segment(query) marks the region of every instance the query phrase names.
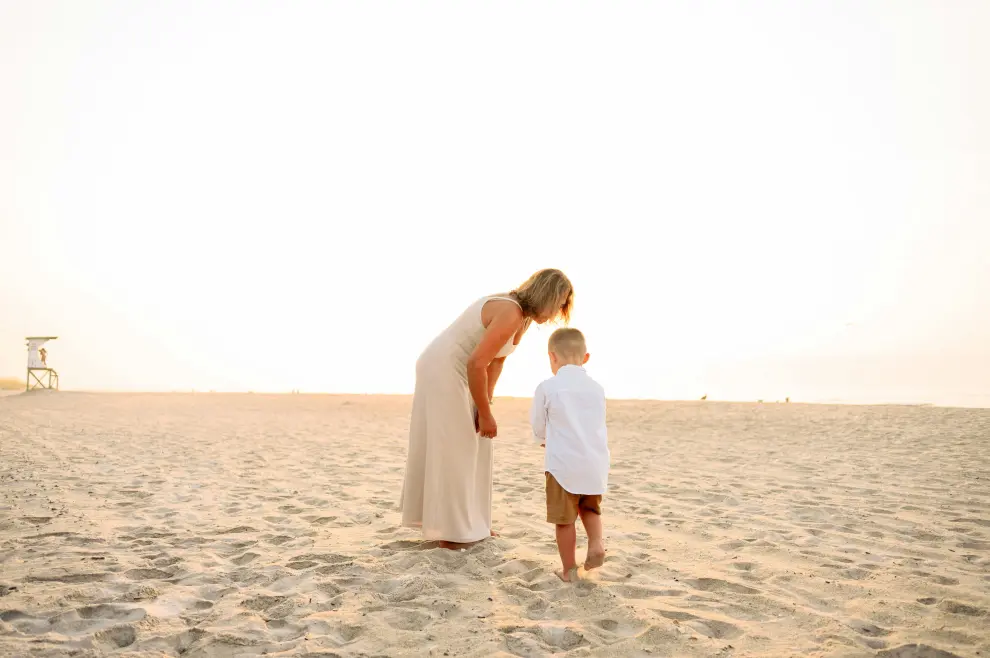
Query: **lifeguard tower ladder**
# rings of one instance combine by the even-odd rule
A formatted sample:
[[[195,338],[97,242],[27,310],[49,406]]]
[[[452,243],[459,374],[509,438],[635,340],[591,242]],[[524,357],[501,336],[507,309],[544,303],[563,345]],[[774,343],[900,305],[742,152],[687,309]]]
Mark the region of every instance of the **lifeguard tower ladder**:
[[[59,390],[59,380],[58,373],[47,364],[47,350],[42,346],[49,341],[58,338],[53,336],[41,337],[27,337],[28,357],[26,387],[27,391],[38,389]]]

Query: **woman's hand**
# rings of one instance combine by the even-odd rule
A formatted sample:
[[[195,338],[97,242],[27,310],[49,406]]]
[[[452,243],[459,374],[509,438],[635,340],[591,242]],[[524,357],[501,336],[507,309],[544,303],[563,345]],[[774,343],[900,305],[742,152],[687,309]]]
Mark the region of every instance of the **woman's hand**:
[[[478,432],[483,438],[495,438],[497,435],[497,424],[493,415],[489,413],[485,415],[479,415],[478,422],[479,427]]]

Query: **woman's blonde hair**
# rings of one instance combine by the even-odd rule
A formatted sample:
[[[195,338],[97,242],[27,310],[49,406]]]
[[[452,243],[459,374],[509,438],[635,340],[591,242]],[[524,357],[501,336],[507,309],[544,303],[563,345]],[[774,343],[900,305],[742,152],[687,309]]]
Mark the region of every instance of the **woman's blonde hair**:
[[[549,315],[552,320],[557,320],[565,323],[569,322],[574,300],[574,289],[572,284],[565,274],[557,269],[542,269],[535,273],[511,293],[518,299],[526,317],[533,318],[545,313]]]

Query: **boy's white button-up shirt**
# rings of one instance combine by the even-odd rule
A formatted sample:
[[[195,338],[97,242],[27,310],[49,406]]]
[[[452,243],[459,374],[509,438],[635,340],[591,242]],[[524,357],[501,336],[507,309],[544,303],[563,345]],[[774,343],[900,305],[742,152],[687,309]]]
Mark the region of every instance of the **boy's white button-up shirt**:
[[[531,409],[531,422],[535,439],[546,445],[545,468],[568,493],[583,495],[600,495],[606,492],[610,458],[607,442],[605,393],[603,388],[589,376],[584,368],[576,365],[565,365],[560,368],[555,376],[541,383],[536,391]]]

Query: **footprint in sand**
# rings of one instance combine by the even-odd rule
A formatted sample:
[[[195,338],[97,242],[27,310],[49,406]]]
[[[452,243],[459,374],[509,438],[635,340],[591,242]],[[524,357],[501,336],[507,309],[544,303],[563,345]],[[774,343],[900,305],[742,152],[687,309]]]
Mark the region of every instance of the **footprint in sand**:
[[[40,516],[38,517],[30,516],[20,517],[20,520],[34,525],[42,525],[47,523],[51,521],[53,517]]]
[[[326,636],[334,643],[339,646],[350,644],[356,641],[364,634],[366,629],[361,626],[356,626],[343,623],[329,624],[321,622],[309,625],[309,632]],[[304,655],[311,656],[339,656],[339,654],[333,653],[321,653],[317,652],[311,653],[308,652]]]
[[[390,612],[386,615],[385,620],[388,625],[398,630],[413,631],[417,631],[425,629],[432,621],[431,615],[427,613],[413,610],[398,610]]]
[[[259,557],[259,554],[250,552],[248,552],[236,557],[231,560],[232,563],[238,566],[242,566],[251,562]]]
[[[957,579],[947,577],[922,571],[913,571],[912,574],[926,578],[939,585],[946,586],[954,586],[960,584]]]
[[[131,580],[165,580],[173,577],[172,573],[160,569],[146,568],[141,568],[137,569],[132,569],[124,572],[123,576]]]
[[[146,584],[137,586],[124,592],[116,597],[115,601],[126,602],[150,601],[155,599],[161,595],[161,590]]]
[[[891,634],[891,631],[879,627],[872,623],[860,620],[854,620],[848,624],[851,629],[862,635],[873,638],[880,637],[885,637]]]
[[[108,652],[127,647],[133,644],[137,638],[137,634],[133,627],[129,625],[121,625],[100,631],[94,634],[92,639],[94,647],[102,652]]]
[[[968,518],[956,518],[949,521],[955,523],[962,523],[973,524],[978,525],[984,527],[990,527],[990,519]]]
[[[686,592],[680,590],[670,589],[657,589],[641,587],[633,585],[627,585],[613,587],[612,590],[620,596],[627,599],[642,600],[660,597],[678,597],[683,596]]]
[[[594,622],[595,625],[604,630],[611,632],[615,632],[619,627],[619,622],[609,619],[605,619],[603,620],[599,620]]]
[[[334,575],[342,573],[352,568],[353,564],[352,562],[347,562],[345,563],[331,564],[315,569],[315,573],[321,575]]]
[[[411,576],[404,576],[378,583],[373,587],[377,592],[385,596],[390,603],[406,602],[414,600],[420,596],[431,595],[439,589],[431,578],[415,575]]]
[[[325,526],[337,520],[338,516],[321,516],[319,517],[305,517],[309,522],[314,525]]]
[[[504,627],[499,630],[505,635],[507,647],[513,654],[522,656],[537,655],[544,655],[548,653],[568,652],[581,647],[590,645],[587,639],[581,634],[567,627],[551,625],[541,625],[534,627],[522,627],[514,626]]]
[[[549,602],[542,598],[534,598],[525,608],[525,618],[533,620],[540,620],[544,618],[546,612],[549,607]],[[530,595],[531,600],[533,595]]]
[[[716,620],[701,618],[697,618],[684,623],[700,634],[713,639],[734,639],[740,637],[744,632],[736,625],[726,622]]]
[[[48,575],[30,576],[24,579],[25,582],[34,583],[39,583],[58,582],[68,584],[78,584],[98,582],[106,580],[110,575],[106,573],[76,573],[74,574],[62,574]]]
[[[313,561],[326,564],[341,564],[353,562],[354,558],[351,556],[335,553],[304,553],[291,558],[295,561]]]
[[[15,630],[26,635],[41,635],[49,632],[51,625],[48,619],[34,616],[19,610],[14,609],[0,612],[0,621],[7,623]]]
[[[607,618],[594,621],[593,624],[607,633],[623,637],[633,637],[637,636],[649,626],[646,622],[632,617],[625,619],[619,619]]]
[[[871,575],[870,571],[864,569],[854,568],[849,569],[844,569],[838,572],[838,576],[843,579],[850,580],[862,580]]]
[[[522,586],[532,592],[541,592],[559,589],[561,582],[556,576],[548,576],[540,580],[522,581]],[[540,569],[536,575],[545,575],[545,573]]]
[[[181,562],[181,558],[175,557],[159,557],[161,558],[154,559],[152,563],[154,567],[166,567],[173,566]]]
[[[938,607],[942,610],[949,613],[973,617],[980,617],[986,615],[987,611],[978,607],[951,600],[944,600]]]
[[[271,619],[266,622],[266,627],[271,632],[274,637],[283,642],[294,640],[304,636],[307,632],[305,627],[289,623],[282,619]]]
[[[113,620],[120,621],[139,621],[145,618],[147,612],[142,608],[132,608],[123,606],[107,604],[99,604],[101,605],[85,606],[78,608],[74,611],[80,618],[85,619]]]
[[[266,618],[271,619],[280,619],[286,617],[295,609],[295,605],[289,596],[280,596],[260,595],[243,601],[242,604],[245,608],[256,612],[263,613]]]
[[[105,630],[109,627],[118,625],[122,622],[135,622],[143,620],[146,616],[146,611],[142,608],[130,608],[118,605],[102,604],[93,606],[86,606],[59,614],[49,620],[52,632],[68,635],[83,633],[94,633]]]
[[[718,579],[708,578],[701,578],[692,580],[683,581],[690,586],[701,591],[718,593],[727,592],[750,595],[760,594],[760,591],[743,585]]]
[[[697,616],[687,612],[672,610],[658,610],[658,613],[665,618],[677,622],[682,622],[697,619],[699,618]]]
[[[34,539],[57,538],[66,538],[75,537],[76,533],[63,531],[61,532],[55,532],[45,533],[34,535],[28,536],[27,539]],[[44,518],[50,518],[49,516]]]
[[[523,574],[532,572],[540,567],[541,563],[533,560],[519,559],[515,559],[501,564],[496,567],[496,573],[503,576],[520,576]]]
[[[877,658],[962,658],[956,654],[934,648],[930,646],[921,644],[908,644],[892,649],[884,650],[877,653]]]
[[[119,493],[125,496],[142,499],[146,499],[153,495],[150,493],[138,490],[120,490]]]
[[[316,588],[322,593],[332,598],[341,594],[345,591],[332,582],[324,582],[317,584]]]

